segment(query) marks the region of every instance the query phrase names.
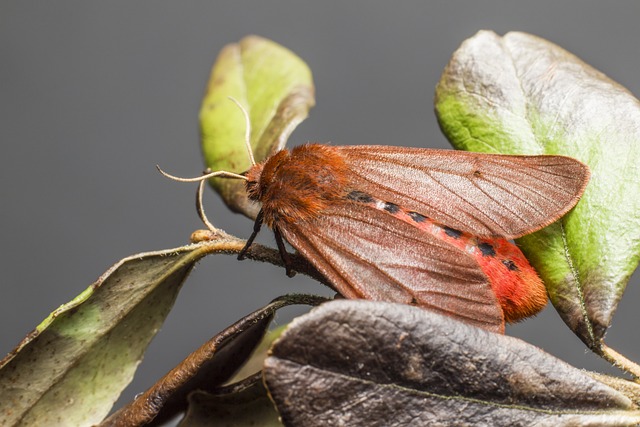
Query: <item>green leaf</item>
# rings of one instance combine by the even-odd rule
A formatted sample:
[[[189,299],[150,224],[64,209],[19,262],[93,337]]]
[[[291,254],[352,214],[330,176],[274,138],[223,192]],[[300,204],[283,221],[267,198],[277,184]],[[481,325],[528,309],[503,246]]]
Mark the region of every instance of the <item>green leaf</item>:
[[[249,358],[244,363],[241,368],[234,375],[228,383],[231,384],[238,382],[248,377],[257,372],[261,371],[264,361],[267,357],[271,346],[275,340],[279,337],[286,327],[286,324],[285,324],[267,332],[258,346],[253,351]]]
[[[7,356],[0,363],[0,426],[93,425],[104,418],[126,385],[130,382],[147,346],[160,327],[172,306],[183,282],[196,261],[208,252],[205,245],[192,245],[171,250],[138,254],[124,259],[113,266],[78,297],[54,311]]]
[[[612,426],[635,425],[640,422],[640,413],[630,399],[579,370],[521,340],[486,331],[429,311],[408,305],[356,300],[338,300],[325,304],[294,320],[275,343],[265,363],[264,374],[265,382],[285,425],[292,426],[374,425],[395,426],[424,425],[474,425],[509,426],[520,425],[568,426],[585,425]]]
[[[243,174],[251,166],[245,144],[245,120],[240,108],[227,97],[232,97],[239,101],[249,113],[251,124],[251,143],[256,161],[259,162],[283,148],[289,136],[298,124],[307,117],[308,111],[315,103],[313,80],[308,66],[295,54],[272,41],[256,36],[247,36],[238,43],[228,45],[222,49],[213,67],[200,112],[202,148],[206,165],[214,171],[221,170]],[[246,199],[243,181],[214,178],[210,182],[231,209],[254,219],[258,208]]]
[[[640,103],[624,88],[565,50],[543,39],[524,33],[513,32],[501,37],[490,31],[482,31],[463,43],[455,53],[444,71],[436,91],[435,107],[442,130],[456,148],[481,152],[521,154],[558,154],[572,156],[588,164],[593,175],[582,199],[573,211],[551,226],[517,241],[546,284],[552,302],[566,323],[592,349],[601,353],[602,340],[630,276],[638,264],[640,253],[640,148]]]

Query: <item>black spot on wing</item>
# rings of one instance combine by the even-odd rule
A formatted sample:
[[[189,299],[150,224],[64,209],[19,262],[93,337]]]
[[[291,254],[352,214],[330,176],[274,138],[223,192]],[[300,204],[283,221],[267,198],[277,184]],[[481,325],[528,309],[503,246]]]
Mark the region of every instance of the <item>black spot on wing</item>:
[[[363,203],[371,203],[375,200],[369,194],[359,191],[351,191],[351,192],[347,194],[347,198],[356,202]]]
[[[384,210],[392,214],[394,214],[398,213],[400,209],[399,206],[393,203],[387,202],[384,206]]]
[[[519,269],[515,263],[513,261],[509,260],[502,260],[502,263],[506,266],[508,270],[513,271],[519,271]]]
[[[448,227],[444,227],[444,231],[446,235],[455,239],[459,239],[462,234],[462,232],[458,230]]]
[[[427,217],[416,212],[408,212],[408,214],[414,222],[419,223],[423,222],[427,220]]]
[[[483,256],[488,256],[492,257],[496,255],[496,253],[494,247],[490,244],[485,242],[481,242],[483,243],[478,244],[478,247],[482,253]]]

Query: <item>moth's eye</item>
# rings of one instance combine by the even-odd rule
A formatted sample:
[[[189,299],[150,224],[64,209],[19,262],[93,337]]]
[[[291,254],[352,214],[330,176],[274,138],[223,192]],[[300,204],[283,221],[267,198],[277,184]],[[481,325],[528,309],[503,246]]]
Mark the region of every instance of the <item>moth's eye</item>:
[[[257,181],[247,181],[245,185],[246,185],[246,189],[249,199],[256,201],[261,199],[262,193],[261,195],[260,187]]]

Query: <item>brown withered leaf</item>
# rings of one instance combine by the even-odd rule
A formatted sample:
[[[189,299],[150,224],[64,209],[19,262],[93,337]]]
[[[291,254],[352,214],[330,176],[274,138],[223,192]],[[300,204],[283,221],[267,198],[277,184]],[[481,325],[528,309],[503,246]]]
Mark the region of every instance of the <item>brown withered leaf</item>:
[[[321,297],[305,295],[287,295],[278,298],[264,307],[244,317],[212,338],[195,351],[146,391],[138,396],[131,402],[113,414],[99,425],[103,427],[158,425],[186,409],[188,395],[195,390],[214,391],[228,380],[245,362],[259,343],[267,330],[276,311],[289,305],[296,304],[316,305],[327,300]]]
[[[294,320],[273,347],[264,369],[265,382],[285,425],[292,426],[347,425],[351,426],[482,425],[499,426],[532,425],[558,426],[569,425],[591,425],[606,426],[633,425],[640,422],[640,414],[627,397],[567,364],[520,340],[482,330],[422,309],[398,304],[338,299]]]
[[[197,391],[190,394],[188,400],[188,409],[184,419],[180,422],[179,427],[202,427],[209,426],[242,427],[249,426],[272,427],[282,427],[281,422],[273,404],[269,397],[262,381],[262,375],[259,373],[238,384],[218,390],[214,394],[201,391]]]

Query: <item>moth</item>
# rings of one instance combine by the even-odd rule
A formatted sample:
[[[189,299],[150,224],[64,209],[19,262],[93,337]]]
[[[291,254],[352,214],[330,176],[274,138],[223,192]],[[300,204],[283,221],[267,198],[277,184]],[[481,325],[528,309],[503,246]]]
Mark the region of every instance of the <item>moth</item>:
[[[263,224],[272,229],[283,260],[288,264],[285,240],[311,263],[343,297],[398,302],[420,306],[490,330],[504,331],[504,321],[513,322],[537,313],[547,304],[545,286],[519,249],[510,240],[536,231],[556,221],[574,207],[585,190],[590,174],[586,165],[570,157],[550,155],[531,156],[486,154],[447,150],[385,146],[335,146],[319,144],[307,144],[278,152],[260,163],[255,163],[242,175],[225,172],[215,172],[192,180],[200,180],[215,176],[245,179],[248,199],[262,204],[253,231],[239,258],[243,257]]]

